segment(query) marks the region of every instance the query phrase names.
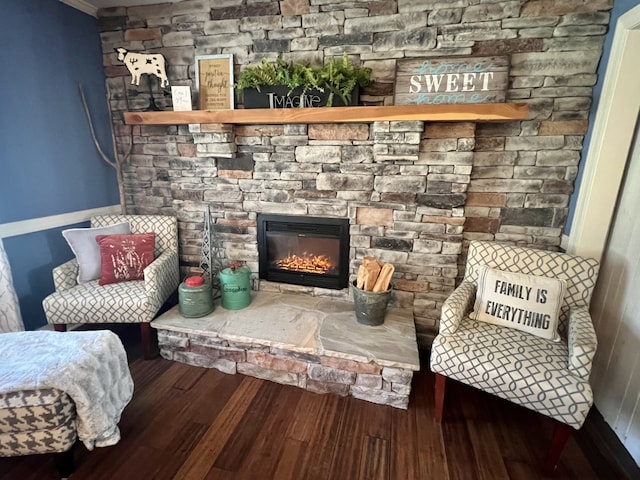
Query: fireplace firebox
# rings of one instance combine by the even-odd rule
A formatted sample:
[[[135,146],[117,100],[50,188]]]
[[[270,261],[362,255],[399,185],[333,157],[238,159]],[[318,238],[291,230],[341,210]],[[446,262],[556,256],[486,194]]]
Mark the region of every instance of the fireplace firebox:
[[[333,289],[340,289],[348,287],[349,245],[349,220],[343,219],[296,216],[258,214],[257,221],[258,230],[257,234],[259,258],[259,277],[270,281]]]

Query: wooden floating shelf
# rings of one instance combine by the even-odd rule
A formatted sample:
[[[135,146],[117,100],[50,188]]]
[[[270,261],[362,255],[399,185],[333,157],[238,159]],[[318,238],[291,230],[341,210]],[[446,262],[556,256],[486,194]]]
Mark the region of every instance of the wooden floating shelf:
[[[131,125],[164,125],[220,123],[225,124],[259,124],[366,123],[381,121],[416,121],[449,122],[469,121],[476,122],[503,122],[526,119],[529,106],[525,103],[487,103],[481,104],[436,105],[368,106],[303,108],[271,109],[237,109],[219,110],[124,112],[125,123]]]

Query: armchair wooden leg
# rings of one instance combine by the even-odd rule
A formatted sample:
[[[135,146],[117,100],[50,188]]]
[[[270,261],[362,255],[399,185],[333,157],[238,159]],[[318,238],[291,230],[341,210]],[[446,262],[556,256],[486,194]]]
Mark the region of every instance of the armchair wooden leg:
[[[152,355],[151,350],[152,350],[151,341],[151,330],[150,323],[146,322],[140,323],[141,336],[141,340],[143,352],[143,357],[146,361],[152,359]]]
[[[65,332],[67,331],[67,327],[66,324],[54,324],[54,330],[58,332]]]
[[[434,417],[437,422],[442,422],[443,412],[445,391],[446,381],[446,377],[440,374],[436,373],[435,376],[435,398]]]
[[[564,423],[557,422],[555,426],[551,443],[544,467],[542,472],[546,475],[551,475],[555,472],[561,454],[563,449],[571,434],[572,428]]]

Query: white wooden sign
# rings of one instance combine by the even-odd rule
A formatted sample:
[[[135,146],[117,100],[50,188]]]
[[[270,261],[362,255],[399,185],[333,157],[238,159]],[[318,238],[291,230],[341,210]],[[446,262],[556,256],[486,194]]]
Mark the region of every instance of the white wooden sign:
[[[192,111],[191,90],[189,86],[172,86],[171,88],[173,109],[175,111]]]
[[[509,57],[451,57],[449,58],[415,58],[398,60],[396,69],[395,100],[395,105],[462,104],[505,102],[508,79]]]

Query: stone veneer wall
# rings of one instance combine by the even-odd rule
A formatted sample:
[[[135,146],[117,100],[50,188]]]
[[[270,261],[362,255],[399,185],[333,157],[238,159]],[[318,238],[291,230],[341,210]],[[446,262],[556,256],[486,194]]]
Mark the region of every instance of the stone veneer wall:
[[[257,273],[256,212],[348,217],[352,223],[351,274],[365,254],[396,264],[394,305],[413,308],[420,342],[427,346],[437,328],[441,303],[454,287],[469,239],[487,239],[554,249],[558,248],[577,169],[604,37],[613,0],[448,1],[426,0],[371,1],[309,0],[259,1],[251,0],[190,0],[142,7],[104,9],[99,12],[105,68],[118,150],[123,154],[133,144],[123,177],[128,213],[173,213],[179,218],[181,263],[184,267],[199,264],[203,212],[208,204],[213,208],[216,233],[223,242],[228,259],[245,260]],[[168,73],[172,85],[193,85],[195,55],[232,53],[236,75],[242,66],[281,54],[286,59],[321,63],[344,52],[371,69],[376,83],[364,92],[363,104],[393,104],[393,84],[396,59],[405,57],[510,55],[511,61],[508,101],[528,102],[529,115],[526,121],[492,124],[399,122],[346,125],[258,125],[124,126],[121,111],[145,109],[149,102],[145,78],[139,87],[129,85],[130,75],[116,57],[114,47],[164,53],[169,63]],[[285,287],[315,294],[346,295],[342,292]],[[158,105],[168,106],[171,100],[156,93]],[[282,288],[262,282],[260,288]]]
[[[408,369],[380,365],[372,361],[367,363],[335,357],[302,353],[256,344],[230,342],[219,337],[164,330],[160,328],[158,332],[158,342],[163,358],[202,367],[215,368],[227,374],[234,374],[238,373],[305,389],[315,393],[331,393],[343,396],[350,396],[375,403],[382,404],[404,409],[408,408],[413,371]]]

